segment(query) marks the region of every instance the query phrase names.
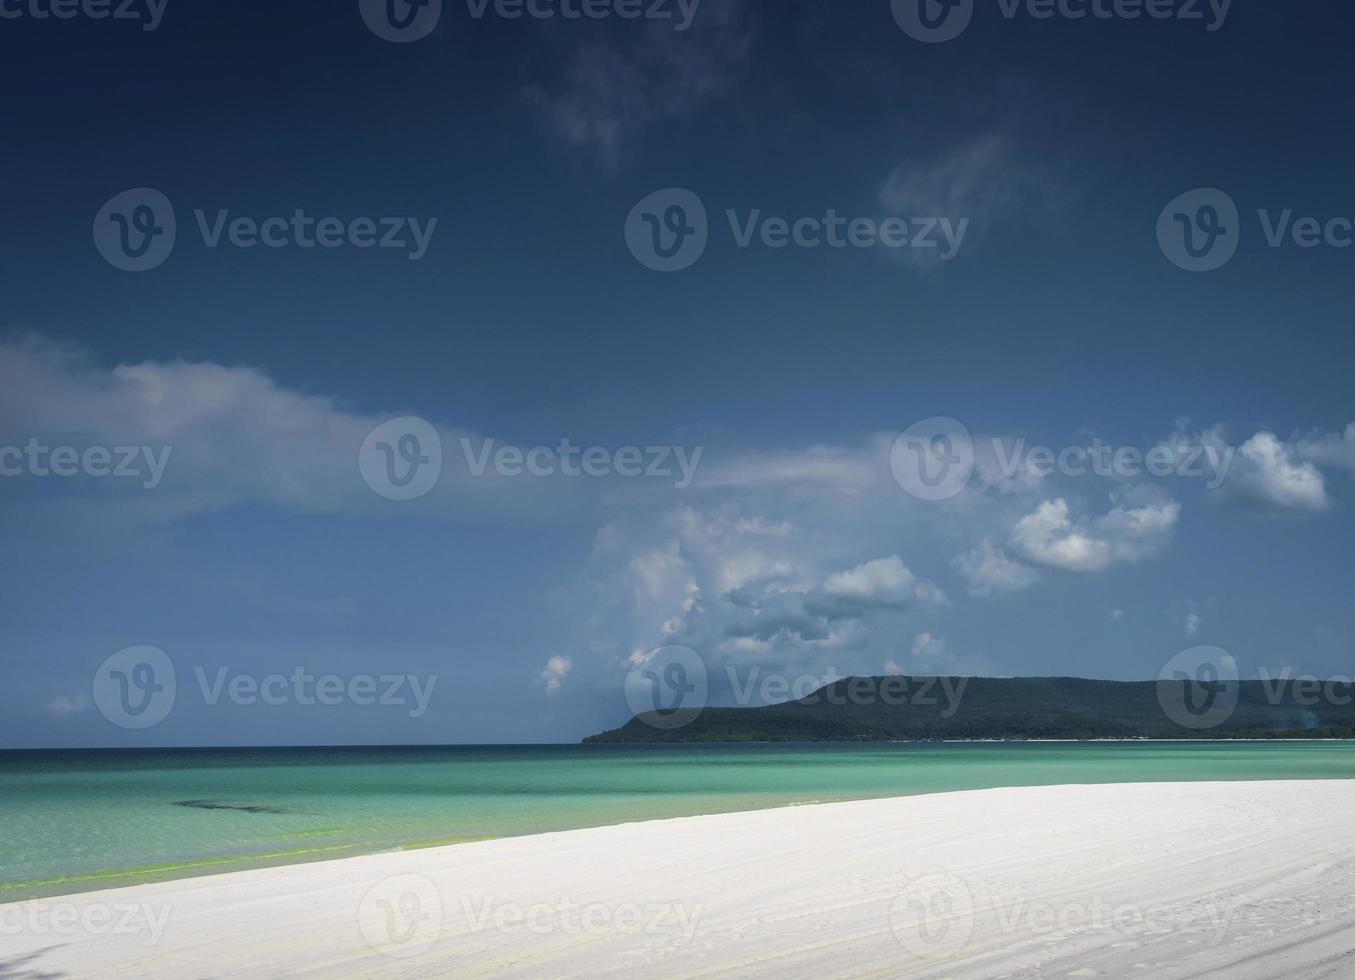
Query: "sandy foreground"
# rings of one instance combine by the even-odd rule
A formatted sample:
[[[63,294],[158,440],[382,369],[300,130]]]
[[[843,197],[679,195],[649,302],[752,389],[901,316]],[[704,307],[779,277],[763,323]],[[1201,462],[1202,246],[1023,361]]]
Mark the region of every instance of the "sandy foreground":
[[[1286,978],[1355,976],[1355,780],[1042,787],[991,790],[658,821],[221,875],[0,906],[0,977],[222,977],[337,976],[442,977],[722,976]]]

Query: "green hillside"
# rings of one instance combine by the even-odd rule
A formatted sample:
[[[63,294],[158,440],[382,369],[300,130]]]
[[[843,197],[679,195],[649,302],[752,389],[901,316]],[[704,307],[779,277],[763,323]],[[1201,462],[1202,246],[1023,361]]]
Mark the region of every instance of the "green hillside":
[[[1349,683],[1329,684],[1320,689],[1291,682],[1248,681],[1204,689],[1186,682],[1118,682],[1069,678],[989,678],[857,677],[841,679],[798,701],[758,708],[712,708],[636,716],[621,728],[584,739],[590,743],[715,741],[876,741],[962,739],[1228,738],[1251,737],[1355,737],[1355,700]],[[1191,718],[1213,709],[1213,727],[1188,727],[1179,708],[1170,713],[1163,706],[1189,706],[1184,717]],[[1236,708],[1227,709],[1235,695]]]

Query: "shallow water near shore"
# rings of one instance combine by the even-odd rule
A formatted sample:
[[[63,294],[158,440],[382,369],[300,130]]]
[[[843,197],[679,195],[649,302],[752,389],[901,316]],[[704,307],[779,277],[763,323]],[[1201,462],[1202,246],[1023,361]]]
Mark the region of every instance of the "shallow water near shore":
[[[0,839],[0,902],[256,867],[644,820],[814,803],[998,787],[1090,783],[1355,778],[1355,742],[1265,742],[984,743],[244,749],[0,752],[0,807],[6,832]]]

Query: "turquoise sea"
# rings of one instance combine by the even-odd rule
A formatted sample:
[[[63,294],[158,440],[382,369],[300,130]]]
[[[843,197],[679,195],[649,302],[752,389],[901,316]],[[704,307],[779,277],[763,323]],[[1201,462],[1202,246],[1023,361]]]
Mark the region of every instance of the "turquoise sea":
[[[611,746],[0,752],[0,902],[260,866],[667,817],[1002,786],[1157,781],[1355,778],[1355,742],[1131,742],[1127,743],[984,743],[944,744]]]

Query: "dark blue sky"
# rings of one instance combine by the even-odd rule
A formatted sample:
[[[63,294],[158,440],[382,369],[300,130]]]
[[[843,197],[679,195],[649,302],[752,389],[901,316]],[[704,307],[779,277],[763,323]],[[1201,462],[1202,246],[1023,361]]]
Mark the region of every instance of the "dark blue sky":
[[[356,4],[167,4],[161,22],[34,19],[28,1],[0,25],[8,148],[0,158],[0,446],[172,446],[163,481],[152,490],[106,477],[0,476],[1,745],[571,740],[626,719],[620,683],[635,654],[674,641],[696,649],[712,668],[805,674],[943,670],[1144,678],[1196,642],[1225,646],[1242,666],[1355,673],[1351,589],[1355,247],[1268,245],[1259,215],[1352,219],[1349,52],[1355,19],[1347,4],[1235,2],[1216,31],[1198,21],[1003,17],[998,0],[978,0],[970,28],[948,43],[923,44],[899,29],[889,3],[703,1],[685,32],[661,21],[478,18],[449,0],[427,38],[391,44],[368,30]],[[995,474],[990,459],[963,493],[938,505],[913,499],[889,477],[889,446],[899,431],[934,415],[962,420],[981,448],[996,438],[1048,445],[1203,446],[1236,453],[1228,480]],[[274,672],[438,674],[437,696],[419,719],[367,706],[203,706],[191,674],[199,665],[262,677]],[[458,442],[702,448],[701,473],[689,488],[644,478],[474,477]],[[829,208],[846,217],[966,220],[964,246],[947,262],[919,250],[738,247],[725,214],[823,218]],[[193,212],[437,220],[428,250],[206,247]],[[359,445],[376,424],[415,414],[440,430],[448,466],[435,492],[407,504],[381,499],[358,476]],[[142,733],[117,728],[91,702],[91,680],[113,652],[142,643],[163,648],[177,667],[180,698],[168,720]],[[676,186],[698,195],[709,214],[709,246],[692,268],[669,274],[648,270],[627,249],[626,216],[647,195]],[[1239,210],[1237,255],[1215,272],[1186,273],[1165,256],[1154,231],[1168,202],[1199,187],[1223,190]],[[175,208],[178,241],[163,265],[135,274],[105,262],[90,232],[107,201],[132,188],[156,188]]]

